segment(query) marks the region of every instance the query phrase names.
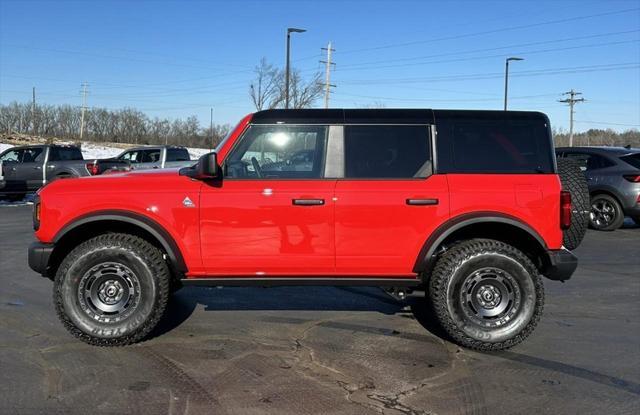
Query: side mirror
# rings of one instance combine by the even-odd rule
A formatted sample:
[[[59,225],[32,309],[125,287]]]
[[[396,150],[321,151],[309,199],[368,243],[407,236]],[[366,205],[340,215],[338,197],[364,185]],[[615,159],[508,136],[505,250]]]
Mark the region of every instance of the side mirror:
[[[218,178],[220,173],[220,169],[217,162],[217,155],[215,152],[211,152],[200,157],[195,167],[195,173],[194,178],[202,180],[205,179],[211,179]]]

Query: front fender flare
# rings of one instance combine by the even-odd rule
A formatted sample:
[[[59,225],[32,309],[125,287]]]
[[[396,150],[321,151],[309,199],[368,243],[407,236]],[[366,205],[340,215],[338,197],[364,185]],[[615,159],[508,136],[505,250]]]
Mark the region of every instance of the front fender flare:
[[[91,223],[103,221],[115,221],[122,222],[137,226],[152,235],[160,244],[166,253],[174,269],[185,274],[188,270],[185,262],[178,245],[173,238],[162,226],[152,219],[144,215],[128,211],[110,210],[105,210],[91,213],[86,215],[80,216],[64,226],[61,230],[57,232],[53,239],[54,244],[59,242],[65,235],[81,226]]]

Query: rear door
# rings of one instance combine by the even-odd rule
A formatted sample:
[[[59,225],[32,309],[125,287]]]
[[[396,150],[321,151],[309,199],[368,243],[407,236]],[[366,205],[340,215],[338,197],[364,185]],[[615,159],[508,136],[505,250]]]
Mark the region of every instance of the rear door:
[[[344,129],[344,178],[338,180],[335,192],[335,208],[336,272],[343,275],[380,275],[403,276],[414,275],[413,267],[424,242],[434,229],[448,217],[448,189],[446,176],[432,174],[433,164],[429,125],[346,125]]]
[[[64,168],[70,164],[69,162],[83,161],[83,156],[81,150],[76,147],[51,147],[49,151],[49,155],[47,159],[46,168],[46,180],[51,180],[57,175],[63,173],[70,174],[74,174],[72,169],[66,169]],[[80,166],[81,169],[86,170],[85,166]],[[79,172],[79,174],[87,174],[85,170],[84,172]],[[77,162],[72,164],[78,166]]]
[[[335,180],[325,178],[324,169],[329,127],[321,125],[253,125],[241,136],[223,163],[224,178],[219,182],[203,183],[200,202],[201,214],[201,240],[203,264],[209,275],[271,276],[276,275],[307,276],[330,274],[334,272],[334,210],[332,202]]]

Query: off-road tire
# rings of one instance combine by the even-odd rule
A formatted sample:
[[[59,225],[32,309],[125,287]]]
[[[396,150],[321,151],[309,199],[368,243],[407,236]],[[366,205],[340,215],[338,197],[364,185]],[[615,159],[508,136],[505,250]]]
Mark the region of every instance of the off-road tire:
[[[562,185],[563,190],[570,192],[571,196],[572,206],[571,224],[569,228],[563,231],[563,245],[570,250],[574,250],[579,246],[585,235],[589,222],[591,206],[589,192],[587,182],[584,173],[580,170],[579,165],[573,160],[560,157],[557,161],[558,172]]]
[[[429,299],[437,321],[446,334],[456,343],[467,348],[483,351],[493,351],[507,349],[521,342],[530,335],[537,325],[543,310],[544,302],[544,288],[538,270],[528,257],[514,247],[499,241],[487,239],[472,239],[455,245],[446,251],[438,260],[429,281]],[[502,276],[510,278],[514,297],[506,308],[509,312],[509,318],[497,316],[498,320],[468,317],[466,310],[470,308],[462,297],[472,292],[479,294],[474,288],[466,289],[468,281],[484,271],[493,269],[502,271]],[[489,282],[481,277],[480,290]],[[494,327],[486,326],[493,323]]]
[[[54,283],[53,297],[58,317],[66,328],[72,335],[89,344],[100,346],[122,346],[137,342],[146,337],[162,318],[168,302],[170,279],[170,272],[160,250],[142,238],[127,234],[111,233],[97,236],[80,244],[65,257],[57,270]],[[119,316],[100,316],[100,310],[96,311],[92,298],[86,297],[91,285],[86,280],[87,276],[99,275],[94,281],[97,287],[99,281],[111,281],[119,276],[112,277],[110,273],[122,272],[131,282],[128,292],[136,299],[120,315],[121,321],[111,321]]]
[[[591,207],[592,211],[590,216],[589,225],[594,229],[601,231],[612,231],[621,227],[624,222],[624,213],[620,204],[616,198],[607,194],[596,194],[591,200]],[[607,223],[597,223],[596,217],[595,206],[601,204],[607,204],[604,206],[609,206],[612,211],[613,218]]]

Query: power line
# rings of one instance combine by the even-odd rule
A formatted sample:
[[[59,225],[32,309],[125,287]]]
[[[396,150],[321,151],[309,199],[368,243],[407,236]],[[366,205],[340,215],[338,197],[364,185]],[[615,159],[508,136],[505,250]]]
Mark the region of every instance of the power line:
[[[444,63],[469,61],[504,57],[504,54],[495,54],[493,55],[488,55],[451,59],[426,62],[419,62],[378,66],[369,68],[363,67],[350,67],[346,69],[340,69],[343,71],[352,71],[375,70],[391,68],[414,66],[419,66]],[[588,48],[608,46],[633,43],[639,43],[640,39],[630,40],[599,43],[556,48],[544,49],[529,51],[513,51],[509,54],[518,55],[529,55],[553,52]]]
[[[396,83],[437,82],[456,81],[479,80],[501,78],[505,75],[500,72],[494,72],[490,73],[480,73],[468,74],[450,75],[434,77],[396,78],[363,80],[359,79],[350,81],[346,80],[342,82],[351,85],[362,85],[386,83],[391,84]],[[567,74],[616,70],[636,69],[640,67],[640,62],[627,62],[625,63],[616,63],[597,65],[578,66],[574,67],[550,68],[538,70],[520,71],[509,76],[513,77],[525,77],[556,74]]]
[[[547,21],[523,25],[506,27],[497,29],[443,37],[431,39],[391,44],[374,47],[347,50],[339,53],[342,54],[340,55],[369,51],[375,51],[385,49],[410,46],[427,43],[450,40],[454,40],[469,37],[473,37],[483,35],[523,29],[563,23],[581,20],[636,11],[640,10],[640,8],[630,8],[616,11],[594,14]]]
[[[588,123],[595,124],[610,125],[619,126],[636,127],[640,127],[640,124],[635,124],[615,123],[610,122],[594,121],[588,121],[574,120],[574,123],[581,123],[585,124]]]
[[[524,47],[563,42],[596,38],[603,37],[614,36],[622,34],[638,33],[640,30],[636,29],[637,30],[632,30],[604,33],[569,38],[551,39],[542,41],[514,44],[490,48],[474,49],[469,50],[436,54],[413,57],[390,59],[381,60],[342,65],[341,68],[348,68],[365,66],[382,64],[392,62],[403,62],[418,61],[423,59],[427,59],[450,56],[455,56],[473,53],[493,51],[506,49],[511,51],[514,47]]]
[[[572,147],[573,145],[573,136],[574,114],[574,105],[577,103],[583,102],[586,100],[583,98],[575,98],[583,94],[572,89],[569,91],[562,94],[569,97],[563,100],[557,100],[561,103],[565,103],[569,104],[570,112],[570,121],[569,142],[569,146]]]

